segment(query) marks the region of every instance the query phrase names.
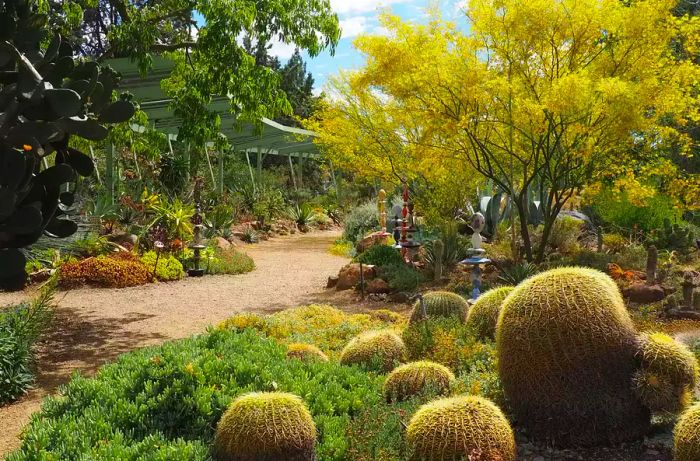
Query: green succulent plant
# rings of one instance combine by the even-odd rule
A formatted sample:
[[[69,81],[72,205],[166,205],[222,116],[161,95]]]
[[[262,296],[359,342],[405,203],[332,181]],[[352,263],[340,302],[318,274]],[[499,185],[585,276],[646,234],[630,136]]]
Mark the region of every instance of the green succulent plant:
[[[56,33],[51,37],[47,15],[40,13],[34,0],[6,0],[0,4],[0,168],[0,284],[20,284],[25,280],[25,258],[20,249],[36,242],[43,233],[56,237],[67,237],[76,231],[77,225],[65,217],[65,211],[74,204],[74,193],[65,191],[65,185],[74,182],[77,176],[89,176],[95,168],[90,157],[71,146],[70,137],[76,136],[92,141],[101,141],[109,135],[105,124],[124,122],[131,118],[135,110],[133,103],[121,99],[113,102],[113,92],[118,80],[115,72],[94,62],[77,60],[69,42]]]
[[[393,332],[389,330],[381,330],[379,331],[371,331],[363,333],[350,340],[350,341],[341,352],[340,359],[340,363],[344,365],[360,365],[378,372],[387,372],[393,369],[396,364],[406,361],[407,352],[403,340]]]
[[[500,312],[501,305],[507,296],[513,291],[514,287],[510,286],[506,286],[493,289],[488,291],[479,297],[477,301],[473,304],[468,313],[466,324],[473,329],[477,336],[481,339],[495,339],[496,326]]]
[[[674,430],[674,461],[696,461],[700,459],[700,402],[681,415]]]
[[[454,374],[446,367],[438,363],[427,361],[418,361],[399,366],[388,375],[384,385],[384,394],[388,402],[395,401],[402,401],[427,391],[434,392],[439,395],[443,395],[449,392],[450,387],[455,379]]]

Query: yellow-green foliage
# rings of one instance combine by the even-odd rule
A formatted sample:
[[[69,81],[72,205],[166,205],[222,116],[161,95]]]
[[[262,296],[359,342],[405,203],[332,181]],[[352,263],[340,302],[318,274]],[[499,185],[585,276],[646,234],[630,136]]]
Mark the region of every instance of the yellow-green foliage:
[[[557,445],[594,445],[636,439],[644,435],[650,424],[649,410],[636,397],[632,387],[633,376],[637,370],[636,350],[637,334],[615,282],[605,274],[589,268],[560,268],[538,274],[518,285],[503,303],[497,327],[498,367],[506,398],[519,422],[537,438],[554,441]]]
[[[466,323],[475,333],[481,339],[495,339],[495,331],[500,311],[501,306],[506,297],[511,293],[514,287],[510,286],[505,286],[490,290],[483,294],[471,307],[468,314]]]
[[[270,461],[274,460],[313,461],[315,457],[316,430],[311,414],[302,400],[295,395],[284,393],[251,393],[237,398],[223,415],[217,427],[214,444],[216,459],[220,461]]]
[[[455,293],[442,291],[426,293],[423,298],[424,306],[428,318],[443,317],[456,317],[463,321],[466,317],[467,311],[469,307],[465,299]],[[423,319],[423,313],[421,307],[420,301],[415,302],[409,323],[413,324]]]
[[[308,360],[319,360],[325,362],[329,361],[328,357],[317,347],[313,345],[300,343],[292,343],[287,346],[287,358],[293,358],[305,361]]]
[[[406,318],[400,314],[386,309],[379,309],[374,311],[368,312],[371,319],[393,324],[400,325],[406,322]]]
[[[340,362],[344,365],[361,365],[373,370],[383,372],[387,372],[393,369],[396,364],[404,362],[407,356],[406,349],[402,339],[394,332],[387,330],[380,331],[371,331],[363,333],[353,338],[342,351],[340,357]]]
[[[338,240],[328,249],[329,253],[337,256],[349,258],[352,257],[352,252],[353,254],[354,247],[353,243],[343,240]]]
[[[690,397],[698,379],[698,363],[693,353],[685,346],[677,342],[665,333],[645,333],[640,335],[637,355],[641,360],[642,368],[635,377],[635,389],[640,398],[652,411],[672,413],[676,413],[686,407],[690,401]]]
[[[265,318],[259,315],[252,313],[240,313],[218,324],[218,329],[232,329],[243,330],[249,328],[264,332],[267,330],[267,322]]]
[[[696,461],[700,460],[700,402],[686,411],[680,418],[674,430],[674,461]]]
[[[398,367],[389,374],[384,385],[384,393],[387,401],[402,401],[427,391],[442,395],[448,393],[451,385],[455,378],[454,374],[446,367],[437,363],[426,361],[419,361],[406,364]]]
[[[516,447],[513,432],[508,421],[498,407],[488,400],[475,396],[462,396],[433,401],[421,407],[412,418],[407,429],[407,441],[414,451],[413,461],[455,461],[465,459],[477,459],[507,461],[516,461]]]

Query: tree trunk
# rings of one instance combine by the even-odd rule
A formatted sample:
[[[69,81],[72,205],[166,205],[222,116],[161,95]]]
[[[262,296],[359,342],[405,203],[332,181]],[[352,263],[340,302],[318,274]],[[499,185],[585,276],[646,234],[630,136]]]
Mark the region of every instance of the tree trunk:
[[[526,259],[528,262],[532,262],[533,258],[532,245],[529,233],[528,222],[527,195],[525,194],[519,194],[515,202],[517,207],[520,224],[521,238],[522,236]]]

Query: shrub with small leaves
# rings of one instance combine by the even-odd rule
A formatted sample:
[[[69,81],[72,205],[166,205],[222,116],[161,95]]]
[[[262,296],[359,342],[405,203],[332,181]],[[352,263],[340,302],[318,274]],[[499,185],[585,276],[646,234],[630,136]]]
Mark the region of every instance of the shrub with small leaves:
[[[143,285],[150,282],[152,274],[148,271],[148,267],[135,255],[131,253],[121,252],[116,254],[92,257],[79,261],[70,261],[63,264],[59,271],[59,286],[63,288],[73,288],[87,285],[99,287],[120,288]]]
[[[171,254],[161,254],[159,257],[155,251],[148,251],[141,258],[141,260],[146,266],[149,272],[153,274],[155,267],[155,277],[161,281],[173,281],[182,279],[185,275],[184,269],[181,262]]]
[[[361,254],[355,258],[355,262],[383,267],[384,266],[390,266],[400,264],[404,264],[403,258],[398,250],[391,246],[380,244],[376,244],[371,246]]]

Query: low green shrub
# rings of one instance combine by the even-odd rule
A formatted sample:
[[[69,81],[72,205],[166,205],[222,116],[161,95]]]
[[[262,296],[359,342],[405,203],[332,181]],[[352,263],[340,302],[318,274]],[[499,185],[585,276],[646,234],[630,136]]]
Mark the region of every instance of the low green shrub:
[[[352,242],[356,242],[365,236],[369,232],[379,227],[377,207],[376,203],[368,202],[351,210],[346,217],[345,221],[343,238],[348,241]]]
[[[626,270],[645,270],[647,258],[647,250],[643,245],[637,244],[629,244],[619,250],[612,258],[612,262],[616,263],[622,268]]]
[[[424,278],[422,274],[403,262],[396,264],[380,267],[381,276],[386,279],[390,287],[393,291],[406,292],[411,292],[416,290]]]
[[[32,369],[32,364],[34,357],[33,346],[50,322],[52,315],[52,307],[53,283],[49,283],[35,300],[17,305],[0,308],[0,406],[14,400],[20,396],[30,387],[34,380]]]
[[[141,256],[141,260],[146,266],[152,275],[155,267],[155,277],[161,281],[172,281],[182,279],[185,275],[184,269],[181,262],[171,254],[161,254],[159,258],[155,251],[150,251]],[[156,260],[157,262],[157,269],[156,266]]]
[[[94,378],[74,377],[58,396],[48,398],[27,429],[20,450],[8,457],[9,461],[44,459],[197,460],[210,460],[215,426],[234,398],[249,392],[280,391],[301,396],[311,412],[319,434],[316,447],[318,459],[336,461],[353,459],[348,454],[350,444],[346,436],[353,417],[371,408],[382,406],[382,380],[355,368],[317,361],[285,360],[286,348],[250,330],[242,332],[215,330],[200,336],[122,355],[117,363],[103,367]],[[371,434],[359,434],[359,438],[370,438]]]
[[[383,267],[404,264],[403,258],[398,250],[392,246],[377,244],[371,246],[366,250],[355,258],[354,262]]]
[[[235,275],[250,272],[255,269],[255,263],[248,255],[233,248],[223,249],[216,247],[209,252],[206,256],[205,266],[207,274],[216,275],[220,274]]]
[[[681,214],[670,197],[659,194],[645,201],[643,206],[632,203],[626,194],[616,194],[610,190],[604,190],[591,199],[590,210],[607,224],[620,228],[628,230],[638,229],[646,232],[662,227],[665,219],[673,221],[679,219]]]
[[[549,245],[557,249],[558,252],[563,253],[571,253],[576,249],[578,239],[581,233],[582,225],[582,221],[569,216],[560,216],[555,221],[552,227],[549,239]]]

